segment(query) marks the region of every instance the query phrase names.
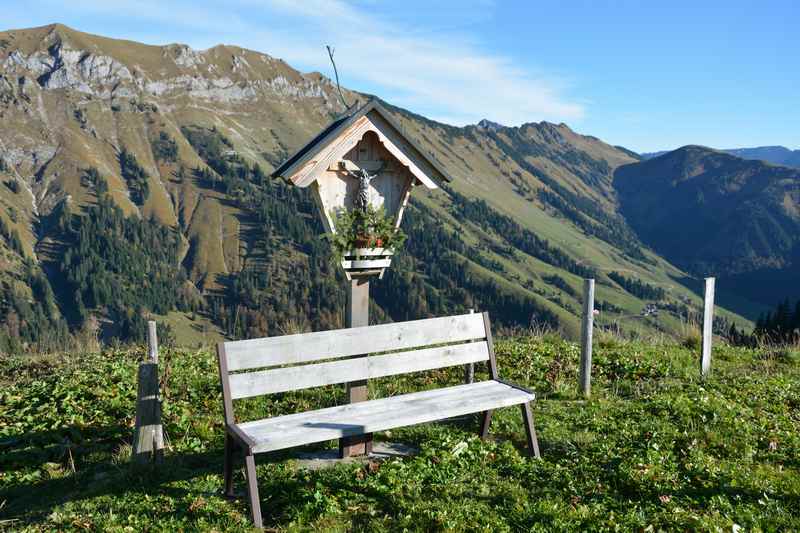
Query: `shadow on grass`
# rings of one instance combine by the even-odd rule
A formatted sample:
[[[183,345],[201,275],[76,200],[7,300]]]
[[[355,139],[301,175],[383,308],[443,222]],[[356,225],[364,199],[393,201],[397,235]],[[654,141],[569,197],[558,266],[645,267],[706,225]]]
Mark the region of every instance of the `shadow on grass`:
[[[146,509],[147,520],[155,524],[164,521],[196,520],[198,516],[189,505],[180,501],[188,497],[224,498],[222,477],[224,452],[221,445],[203,452],[167,453],[161,463],[141,465],[131,463],[128,458],[117,459],[108,449],[103,454],[102,445],[72,448],[78,466],[74,472],[65,471],[63,477],[22,481],[0,491],[0,520],[12,520],[12,524],[19,527],[29,524],[40,524],[57,508],[66,504],[74,504],[100,497],[111,497],[115,505],[124,508],[127,501],[139,505],[147,500],[154,504]],[[236,463],[235,481],[236,497],[234,507],[217,507],[204,517],[215,521],[250,520],[245,495],[245,480],[242,472],[243,460]],[[272,491],[290,496],[287,505],[306,489],[306,484],[287,476],[272,479],[262,474],[260,480],[262,503],[272,499]],[[2,459],[5,467],[9,470],[43,467],[49,462],[32,457],[29,452],[16,451],[13,457],[14,465],[8,468],[6,458]],[[281,452],[259,455],[258,466],[283,462],[291,455]],[[156,504],[158,496],[170,498],[173,502],[165,506]],[[191,482],[191,486],[177,486],[176,482]],[[217,481],[204,479],[210,475],[218,476]],[[102,510],[108,511],[104,501],[98,504]],[[142,510],[130,509],[133,514],[142,514]],[[280,514],[286,509],[273,509]]]
[[[78,501],[102,495],[113,495],[141,489],[143,493],[157,489],[161,491],[165,483],[187,479],[210,473],[222,473],[222,449],[200,453],[167,455],[162,464],[139,466],[130,464],[128,455],[117,451],[129,442],[132,430],[125,425],[101,427],[69,427],[51,431],[29,433],[0,442],[0,467],[10,478],[0,492],[0,503],[6,502],[0,509],[0,517],[34,521],[54,508],[67,502]]]
[[[10,475],[0,493],[0,519],[13,519],[19,525],[39,523],[57,507],[103,496],[130,497],[161,495],[179,499],[188,495],[221,496],[223,463],[222,433],[212,444],[213,448],[203,452],[167,453],[161,463],[156,465],[136,465],[131,463],[128,455],[118,451],[129,443],[132,429],[124,425],[101,427],[69,427],[51,431],[33,432],[0,441],[0,468]],[[259,481],[265,518],[272,522],[279,521],[292,506],[308,492],[308,483],[291,476],[262,476]],[[302,452],[330,447],[331,442],[261,454],[256,458],[259,466],[284,462]],[[477,431],[476,416],[465,416],[436,423],[466,432]],[[245,485],[241,471],[242,461],[236,460],[236,485],[239,511],[245,516],[249,515],[244,497]],[[176,487],[173,483],[205,477],[209,475],[219,476],[219,483],[209,490],[208,483],[198,483],[198,491]],[[191,514],[189,509],[171,509],[162,512],[154,509],[148,512],[151,519],[180,519]],[[388,514],[395,511],[390,501],[380,504]],[[519,448],[524,449],[524,442],[514,442]],[[342,489],[356,490],[344,483]],[[419,435],[414,441],[425,440]]]

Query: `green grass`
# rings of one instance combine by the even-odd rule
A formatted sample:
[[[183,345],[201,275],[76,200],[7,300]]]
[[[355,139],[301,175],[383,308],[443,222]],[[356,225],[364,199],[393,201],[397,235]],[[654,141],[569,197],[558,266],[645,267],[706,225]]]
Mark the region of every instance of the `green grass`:
[[[418,446],[419,456],[367,466],[350,464],[319,471],[299,469],[288,453],[258,456],[259,482],[266,526],[283,530],[619,530],[730,530],[736,524],[748,530],[798,530],[800,502],[800,357],[792,350],[757,351],[722,347],[714,350],[713,374],[705,383],[697,379],[696,356],[683,347],[638,345],[605,337],[597,338],[592,401],[582,401],[575,392],[578,347],[551,336],[498,342],[500,375],[538,391],[534,412],[544,460],[536,461],[524,456],[524,434],[518,408],[496,411],[489,442],[476,439],[476,418],[412,427],[377,436]],[[221,406],[216,367],[210,351],[173,350],[161,355],[166,379],[164,421],[170,447],[161,468],[129,466],[137,359],[143,349],[53,358],[2,360],[0,373],[0,529],[149,531],[190,530],[243,531],[250,527],[246,503],[220,498],[223,440]],[[334,404],[344,397],[339,387],[242,402],[242,411],[253,418]],[[456,383],[463,372],[458,368],[371,382],[371,394],[378,396]],[[236,488],[244,490],[240,474]]]
[[[172,311],[165,315],[152,314],[152,319],[157,321],[160,324],[167,324],[172,330],[174,337],[174,344],[178,346],[189,347],[207,346],[223,340],[224,336],[219,327],[206,317],[202,315],[181,311]]]

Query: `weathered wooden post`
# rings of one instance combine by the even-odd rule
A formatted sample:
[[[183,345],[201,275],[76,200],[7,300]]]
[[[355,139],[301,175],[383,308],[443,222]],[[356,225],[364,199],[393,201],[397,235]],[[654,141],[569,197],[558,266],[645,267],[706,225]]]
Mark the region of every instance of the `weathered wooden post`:
[[[348,240],[341,263],[348,281],[348,300],[345,323],[347,327],[368,326],[369,287],[370,279],[382,277],[386,268],[390,266],[394,250],[380,235],[371,235],[365,221],[379,212],[389,219],[394,229],[399,228],[412,188],[417,185],[424,185],[430,189],[438,188],[437,182],[451,181],[435,160],[411,138],[407,136],[389,112],[373,99],[357,109],[337,119],[272,173],[272,177],[281,177],[299,187],[311,187],[326,233],[333,235],[346,235]],[[343,457],[368,453],[371,446],[371,436],[363,435],[340,440],[340,453]],[[361,381],[347,384],[349,402],[367,400],[367,382]],[[349,228],[337,228],[342,213],[352,215],[352,220],[362,222]]]
[[[464,380],[466,384],[470,384],[474,382],[474,375],[475,367],[474,363],[467,363],[465,366],[465,376]],[[474,314],[474,309],[469,309],[469,314]]]
[[[591,391],[591,375],[592,353],[593,328],[594,308],[594,289],[595,279],[585,279],[583,291],[583,309],[581,335],[581,349],[580,372],[580,390],[584,397],[590,397]]]
[[[715,277],[707,277],[705,281],[704,308],[703,319],[702,344],[701,359],[701,376],[705,377],[709,374],[711,366],[712,343],[713,337],[713,318],[715,290]]]
[[[163,430],[161,420],[161,402],[159,390],[158,369],[158,347],[156,325],[155,321],[148,321],[148,357],[140,363],[138,371],[138,385],[134,440],[132,455],[133,459],[140,463],[147,463],[154,457],[159,462],[163,457]]]

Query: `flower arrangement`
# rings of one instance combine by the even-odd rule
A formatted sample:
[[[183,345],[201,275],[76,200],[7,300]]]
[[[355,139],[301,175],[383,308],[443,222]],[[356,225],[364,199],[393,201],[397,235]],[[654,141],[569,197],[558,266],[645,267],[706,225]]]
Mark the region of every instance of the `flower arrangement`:
[[[363,210],[358,209],[348,210],[344,209],[331,214],[335,225],[335,232],[326,235],[333,248],[335,261],[340,261],[347,255],[357,255],[356,250],[366,248],[382,248],[389,251],[393,251],[399,248],[406,239],[406,235],[400,229],[395,227],[392,219],[384,214],[383,210],[369,205]]]

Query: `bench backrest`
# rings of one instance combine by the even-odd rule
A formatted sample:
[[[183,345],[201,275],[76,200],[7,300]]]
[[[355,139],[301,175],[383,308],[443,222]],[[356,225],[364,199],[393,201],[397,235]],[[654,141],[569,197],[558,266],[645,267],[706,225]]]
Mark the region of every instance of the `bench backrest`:
[[[234,422],[232,400],[313,387],[349,382],[484,361],[489,361],[491,376],[496,379],[497,373],[488,312],[427,319],[387,324],[220,343],[217,350],[225,407],[226,422]]]

